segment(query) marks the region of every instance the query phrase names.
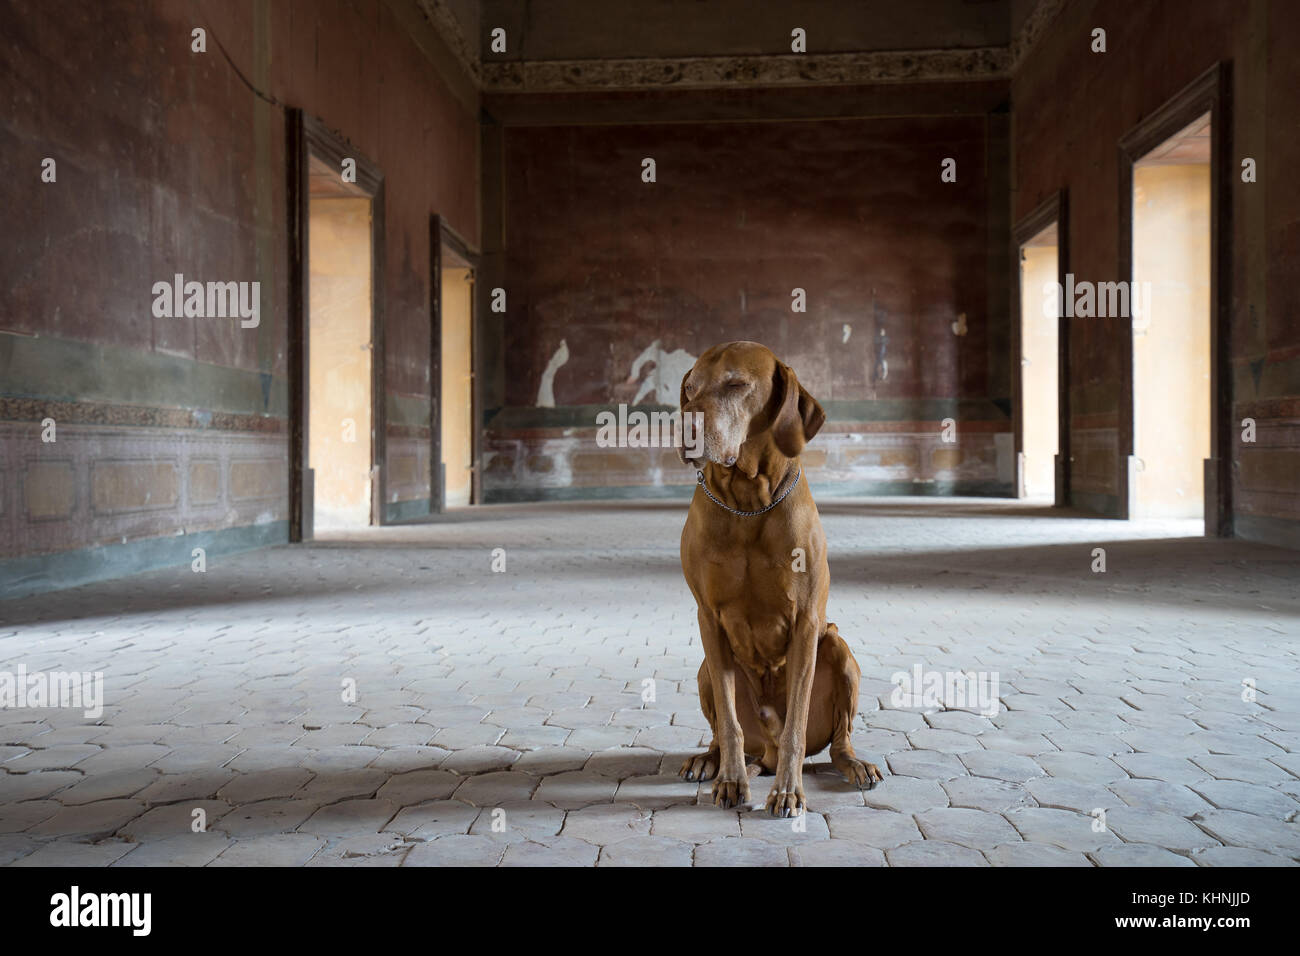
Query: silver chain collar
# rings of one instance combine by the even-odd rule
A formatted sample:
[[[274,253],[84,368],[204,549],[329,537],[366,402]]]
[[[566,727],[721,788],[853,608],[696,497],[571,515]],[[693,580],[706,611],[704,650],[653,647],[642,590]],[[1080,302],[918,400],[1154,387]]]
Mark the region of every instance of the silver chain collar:
[[[732,508],[714,496],[708,487],[702,470],[697,470],[697,480],[699,485],[704,491],[707,497],[720,507],[734,515],[747,517],[761,515],[771,510],[781,503],[797,484],[801,475],[801,466],[800,464],[794,479],[782,494],[776,498],[768,505],[761,509],[753,511],[743,511]]]

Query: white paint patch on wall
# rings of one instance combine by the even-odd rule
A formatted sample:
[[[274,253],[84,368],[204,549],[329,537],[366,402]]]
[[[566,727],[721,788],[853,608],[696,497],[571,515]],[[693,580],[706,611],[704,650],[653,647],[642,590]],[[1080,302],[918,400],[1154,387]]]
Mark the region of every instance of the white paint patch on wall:
[[[697,358],[681,348],[664,353],[660,340],[655,340],[642,352],[632,364],[628,382],[638,382],[645,365],[653,362],[653,368],[644,380],[640,380],[640,386],[631,404],[638,404],[645,396],[653,396],[654,403],[671,406],[678,405],[681,380],[695,364]]]
[[[562,340],[559,347],[552,357],[542,375],[537,398],[536,407],[555,408],[554,379],[557,372],[569,359],[570,355],[566,340]]]

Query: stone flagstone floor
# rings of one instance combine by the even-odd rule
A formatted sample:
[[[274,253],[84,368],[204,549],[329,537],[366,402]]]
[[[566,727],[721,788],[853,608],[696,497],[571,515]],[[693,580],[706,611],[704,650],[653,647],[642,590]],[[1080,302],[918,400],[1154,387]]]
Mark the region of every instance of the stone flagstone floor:
[[[724,811],[709,805],[709,787],[677,778],[679,764],[709,738],[694,684],[702,652],[677,553],[683,503],[606,503],[490,507],[434,525],[379,529],[326,543],[209,559],[206,573],[191,572],[188,554],[171,570],[0,604],[0,671],[103,671],[106,705],[98,720],[69,709],[0,709],[0,864],[23,865],[1079,865],[1290,865],[1300,858],[1300,554],[1263,546],[1201,539],[1193,523],[1122,523],[1088,519],[1001,500],[823,500],[832,571],[830,611],[864,671],[855,748],[889,773],[877,789],[863,794],[831,772],[826,754],[810,757],[805,780],[810,809],[801,829],[760,812],[770,777],[753,781],[755,809]],[[892,676],[919,666],[926,674],[977,670],[998,677],[998,714],[894,700]],[[1106,573],[1091,571],[1095,547],[1106,549]],[[506,571],[491,572],[494,548],[505,548]]]

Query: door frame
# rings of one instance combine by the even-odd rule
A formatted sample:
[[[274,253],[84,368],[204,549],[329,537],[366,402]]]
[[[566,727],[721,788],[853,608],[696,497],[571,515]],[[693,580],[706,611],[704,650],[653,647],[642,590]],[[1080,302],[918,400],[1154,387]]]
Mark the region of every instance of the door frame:
[[[1024,497],[1023,465],[1024,439],[1024,405],[1022,369],[1022,282],[1020,252],[1025,243],[1055,222],[1058,233],[1058,284],[1065,289],[1069,265],[1069,235],[1068,190],[1060,189],[1045,199],[1013,227],[1011,239],[1011,259],[1014,271],[1011,286],[1011,336],[1014,451],[1016,458],[1016,497]],[[1071,493],[1070,390],[1070,327],[1063,308],[1058,321],[1058,380],[1057,384],[1058,422],[1058,447],[1054,462],[1054,504],[1058,507],[1069,506]]]
[[[371,525],[385,525],[386,458],[385,353],[383,316],[385,259],[385,194],[383,173],[378,166],[348,142],[345,136],[303,110],[290,107],[286,112],[288,183],[287,189],[289,258],[288,369],[290,434],[289,473],[290,542],[299,542],[312,537],[313,492],[305,485],[309,404],[309,201],[309,163],[312,155],[339,169],[345,158],[356,160],[356,186],[371,199]]]
[[[1122,137],[1118,144],[1119,199],[1118,276],[1130,284],[1133,279],[1133,165],[1143,156],[1208,112],[1211,124],[1210,215],[1211,219],[1210,368],[1211,457],[1204,460],[1204,508],[1206,536],[1232,537],[1232,372],[1230,363],[1232,290],[1232,189],[1235,172],[1231,165],[1231,64],[1225,61],[1214,64]],[[1135,418],[1132,317],[1121,321],[1118,459],[1118,518],[1131,519],[1134,510],[1135,458]]]
[[[431,326],[430,355],[431,385],[430,426],[431,439],[429,511],[433,514],[445,513],[445,484],[442,477],[441,412],[443,399],[441,378],[442,286],[443,252],[444,245],[468,263],[475,280],[475,289],[470,297],[471,431],[471,481],[470,504],[478,504],[482,502],[481,450],[481,430],[478,426],[481,403],[481,379],[478,368],[478,298],[477,279],[480,272],[481,254],[450,226],[445,217],[435,213],[430,219],[430,304]]]

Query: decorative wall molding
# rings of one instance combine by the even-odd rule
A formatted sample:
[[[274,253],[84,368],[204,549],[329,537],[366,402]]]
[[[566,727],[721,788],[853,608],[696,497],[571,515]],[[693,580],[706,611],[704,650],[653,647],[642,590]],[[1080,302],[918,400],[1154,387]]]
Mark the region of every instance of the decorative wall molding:
[[[496,93],[806,85],[838,84],[843,85],[984,79],[1007,76],[1010,65],[1010,50],[1004,46],[958,50],[917,50],[834,54],[493,62],[482,64],[483,90]]]
[[[438,35],[448,47],[459,64],[469,75],[477,87],[482,88],[482,69],[478,58],[466,37],[459,22],[450,9],[445,0],[417,0],[422,13]]]
[[[421,13],[480,91],[490,93],[519,93],[815,85],[855,85],[995,79],[1009,77],[1038,42],[1070,0],[1039,0],[1008,47],[857,52],[828,54],[562,60],[482,61],[445,0],[416,0]]]
[[[1067,4],[1069,0],[1038,0],[1034,8],[1026,18],[1024,23],[1013,39],[1010,49],[1010,61],[1009,72],[1014,72],[1028,54],[1041,39],[1048,27]]]

